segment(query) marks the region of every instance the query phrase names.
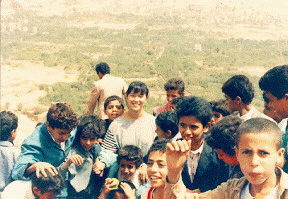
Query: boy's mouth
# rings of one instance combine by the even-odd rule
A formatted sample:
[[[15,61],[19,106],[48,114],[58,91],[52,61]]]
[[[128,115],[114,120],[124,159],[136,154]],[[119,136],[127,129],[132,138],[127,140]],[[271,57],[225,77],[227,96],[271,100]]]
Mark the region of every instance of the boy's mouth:
[[[251,172],[247,174],[249,175],[249,176],[253,178],[255,178],[261,176],[261,173]]]

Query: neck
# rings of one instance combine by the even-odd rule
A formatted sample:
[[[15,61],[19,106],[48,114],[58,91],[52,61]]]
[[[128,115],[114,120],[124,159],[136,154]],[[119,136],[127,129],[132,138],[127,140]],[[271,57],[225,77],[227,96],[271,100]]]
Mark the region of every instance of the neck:
[[[140,111],[136,111],[128,110],[127,114],[126,115],[128,119],[136,120],[140,118],[144,115],[145,112],[142,108]]]
[[[275,173],[274,174],[274,175],[266,180],[266,181],[259,185],[251,185],[251,188],[250,192],[253,197],[258,198],[264,198],[264,196],[268,196],[274,188],[275,188],[279,181],[279,177],[278,179]]]
[[[192,140],[191,146],[191,150],[194,151],[199,149],[203,143],[204,141],[204,139],[201,139],[201,140],[195,143],[194,144]]]
[[[153,197],[151,198],[156,199],[163,199],[164,195],[164,186],[160,186],[162,187],[158,187],[154,190],[153,195]]]
[[[239,111],[240,115],[241,116],[242,116],[248,113],[252,108],[253,107],[252,104],[247,104],[249,105],[243,105]]]

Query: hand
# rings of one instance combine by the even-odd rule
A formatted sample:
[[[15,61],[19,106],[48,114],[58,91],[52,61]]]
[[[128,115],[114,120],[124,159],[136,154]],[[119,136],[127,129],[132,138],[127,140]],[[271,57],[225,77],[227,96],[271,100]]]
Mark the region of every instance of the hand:
[[[147,167],[148,166],[144,163],[142,164],[141,165],[139,169],[139,173],[138,177],[139,179],[141,184],[144,184],[148,182]]]
[[[172,142],[167,144],[166,149],[166,157],[168,172],[168,178],[171,183],[176,183],[178,180],[181,174],[182,169],[185,162],[186,162],[190,152],[191,146],[191,140],[188,141],[184,140],[178,140],[180,141],[173,140]]]
[[[101,176],[103,176],[103,173],[106,165],[104,165],[106,164],[102,162],[97,158],[93,166],[93,172],[98,175]]]
[[[72,163],[76,165],[80,165],[83,164],[84,160],[85,159],[81,158],[83,157],[77,154],[73,155],[68,159],[68,161],[70,164]]]
[[[27,169],[32,168],[31,172],[32,171],[35,171],[37,178],[39,178],[41,176],[47,177],[47,173],[45,172],[48,172],[53,176],[57,175],[58,173],[57,169],[54,166],[49,163],[45,162],[37,162],[35,163],[30,167]]]
[[[111,190],[113,190],[118,189],[119,181],[118,179],[114,178],[106,178],[104,185],[104,187],[103,191],[106,196]]]
[[[127,199],[135,199],[136,197],[136,190],[131,188],[127,183],[125,183],[121,182],[120,185],[120,186],[123,190],[125,194]]]

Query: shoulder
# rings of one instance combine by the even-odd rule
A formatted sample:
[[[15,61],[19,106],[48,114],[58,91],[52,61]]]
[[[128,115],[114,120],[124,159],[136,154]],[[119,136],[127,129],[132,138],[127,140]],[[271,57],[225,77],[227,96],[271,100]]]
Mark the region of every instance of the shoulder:
[[[26,196],[29,191],[33,189],[32,188],[31,181],[27,181],[17,180],[12,182],[4,189],[4,190],[1,194],[2,198],[5,199],[10,199],[15,198],[15,192],[17,189],[17,196],[21,196],[23,199]]]
[[[141,195],[141,199],[152,199],[151,194],[153,192],[154,188],[152,187],[148,187],[142,191]]]

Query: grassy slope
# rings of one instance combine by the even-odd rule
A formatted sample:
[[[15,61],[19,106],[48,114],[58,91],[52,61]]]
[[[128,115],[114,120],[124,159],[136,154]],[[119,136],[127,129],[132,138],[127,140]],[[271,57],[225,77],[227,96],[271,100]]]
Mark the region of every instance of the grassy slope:
[[[225,39],[217,34],[195,31],[191,28],[180,26],[188,20],[180,17],[138,16],[127,14],[117,15],[77,14],[66,17],[35,17],[30,13],[25,13],[25,15],[12,18],[5,22],[26,21],[21,27],[26,27],[25,31],[14,30],[13,34],[8,34],[4,31],[2,35],[2,55],[5,60],[26,60],[41,61],[47,66],[65,66],[67,70],[78,70],[81,74],[79,82],[70,84],[58,84],[53,86],[53,91],[40,100],[45,104],[57,101],[67,101],[80,115],[86,111],[87,99],[92,82],[98,79],[91,65],[103,60],[111,65],[113,74],[126,78],[130,82],[129,78],[147,78],[146,83],[153,92],[146,107],[149,113],[155,105],[163,104],[165,100],[161,94],[163,90],[163,85],[167,79],[177,76],[182,77],[186,84],[187,90],[190,94],[204,97],[209,100],[223,98],[221,91],[221,84],[231,76],[240,73],[238,69],[242,66],[261,66],[266,68],[288,62],[288,40],[276,41],[258,41],[238,39]],[[86,21],[96,21],[100,19],[116,24],[135,24],[134,29],[104,29],[97,27],[73,26],[76,17],[78,23]],[[247,74],[253,82],[256,88],[256,99],[253,103],[262,107],[262,101],[257,83],[259,78],[253,74]],[[202,50],[195,50],[195,46],[201,44]]]

